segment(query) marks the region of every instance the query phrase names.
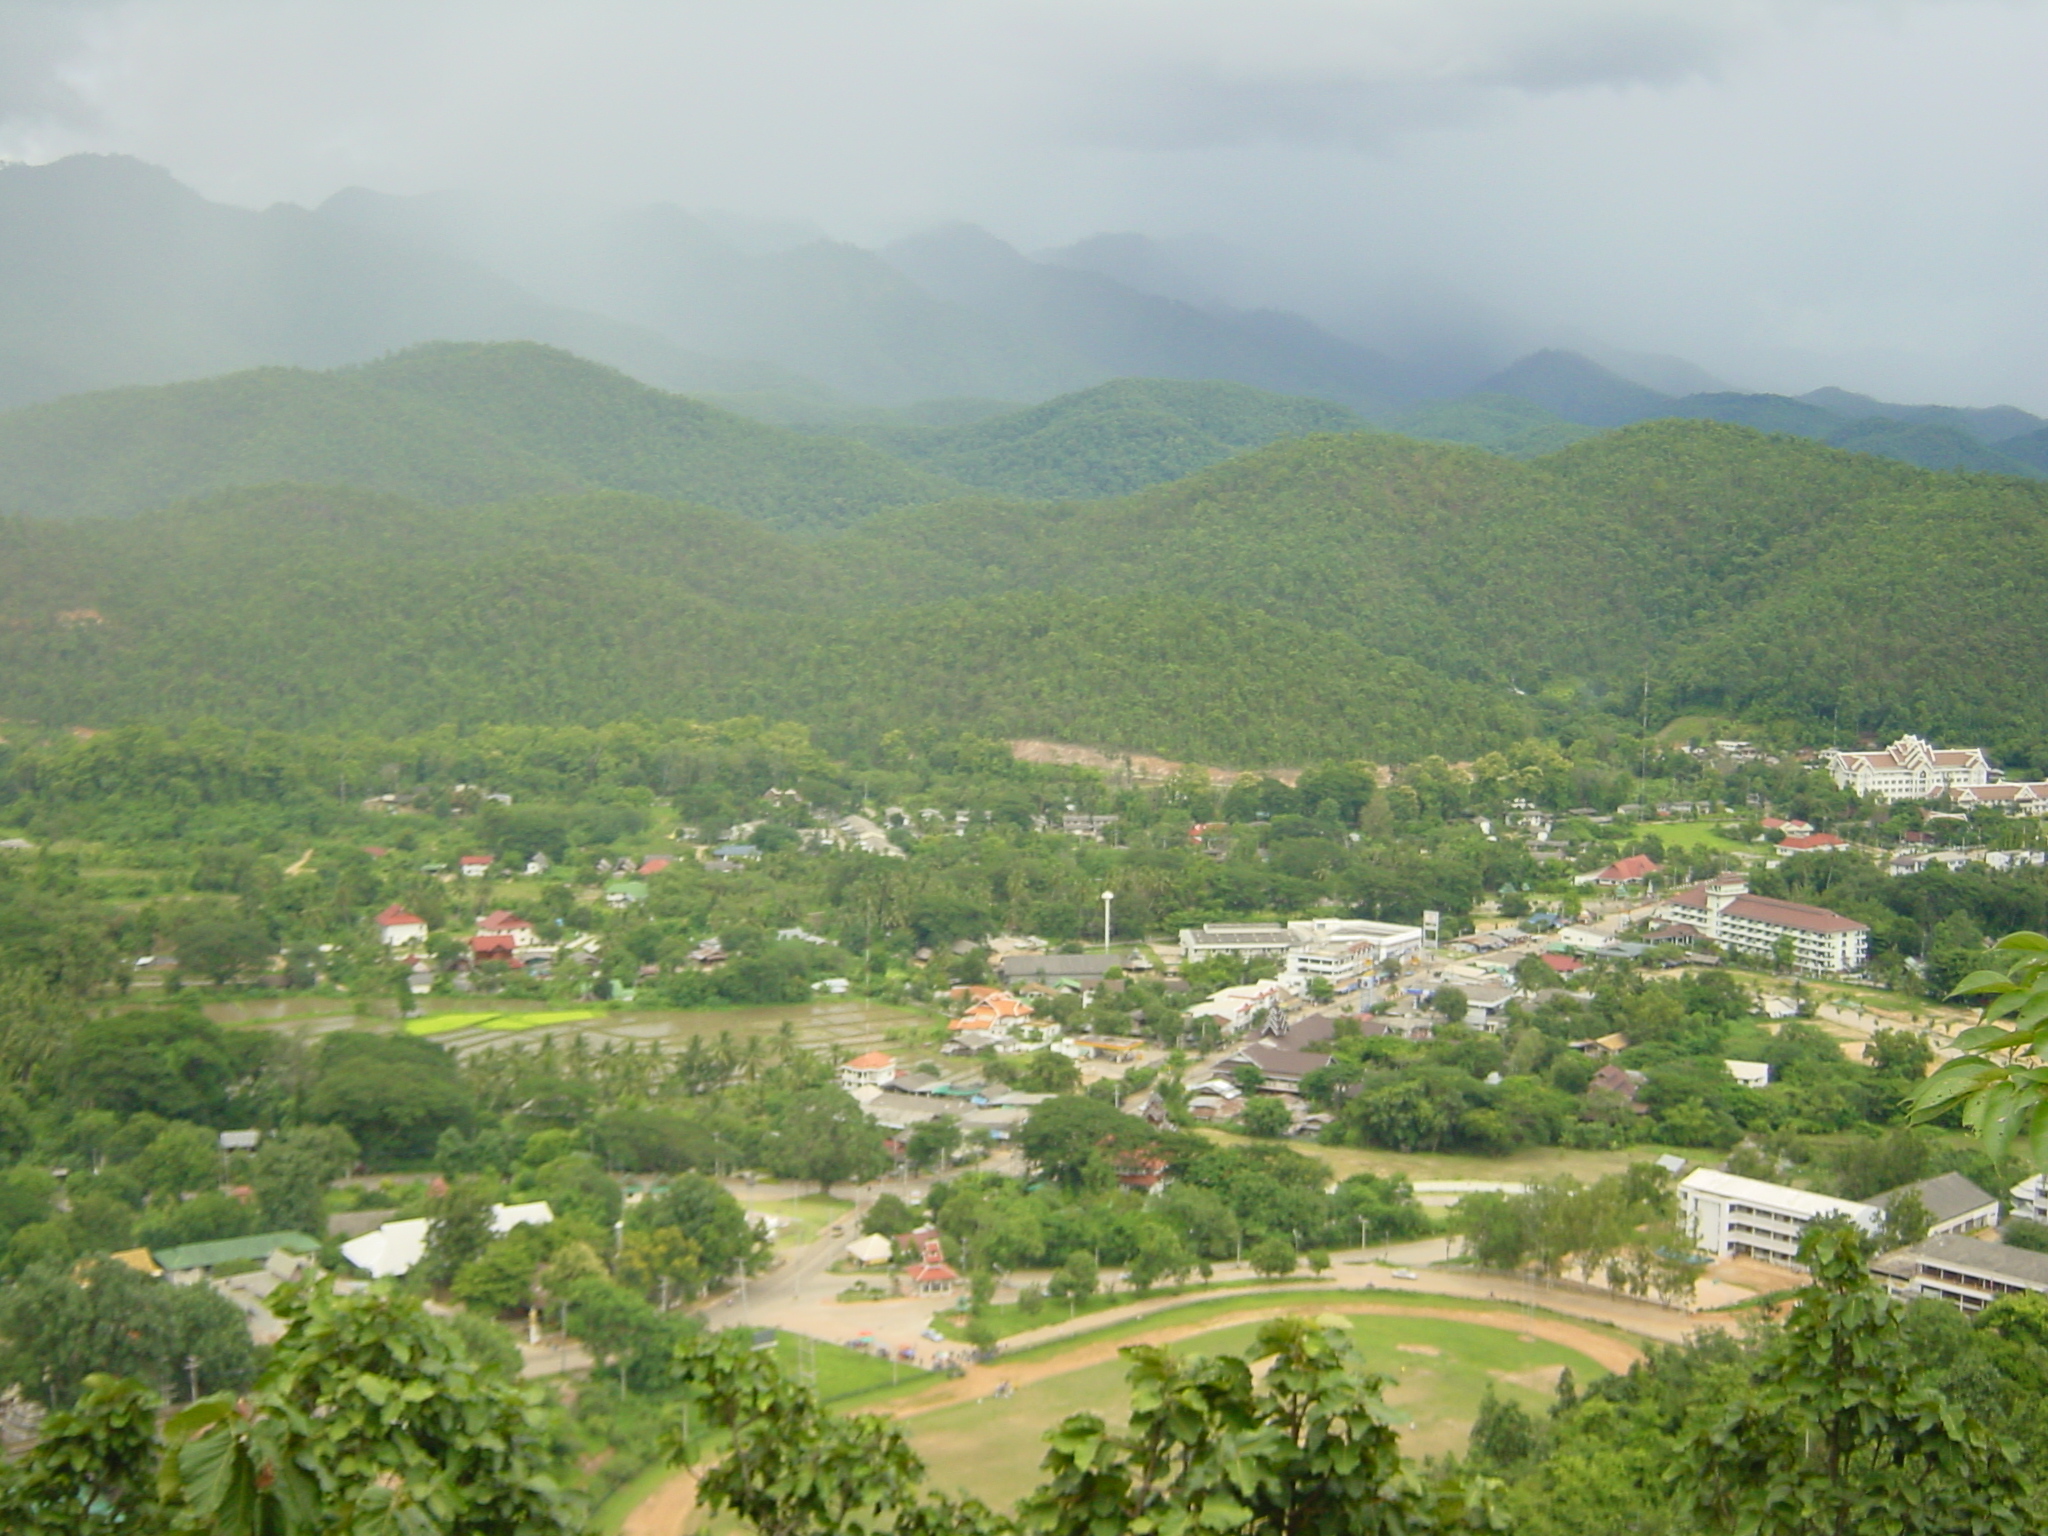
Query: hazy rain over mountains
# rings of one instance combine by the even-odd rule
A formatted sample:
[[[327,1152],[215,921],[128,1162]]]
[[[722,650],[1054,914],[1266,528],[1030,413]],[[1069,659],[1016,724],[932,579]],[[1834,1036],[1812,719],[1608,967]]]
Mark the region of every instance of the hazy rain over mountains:
[[[13,0],[0,10],[0,154],[39,166],[82,151],[136,156],[217,203],[255,210],[286,202],[492,269],[504,291],[472,297],[473,335],[537,334],[672,385],[775,388],[784,372],[882,400],[965,394],[1037,399],[1108,376],[1059,326],[1087,328],[1085,290],[1045,271],[1081,268],[1167,306],[1126,361],[1369,404],[1462,392],[1530,350],[1569,347],[1670,395],[1725,388],[1792,395],[1829,384],[1887,399],[2048,409],[2040,352],[2043,99],[2036,78],[2048,26],[2040,4],[1882,0],[1449,0],[939,4],[932,0],[762,0],[755,4],[254,4],[215,0]],[[763,342],[765,312],[794,329],[852,306],[866,318],[817,357]],[[687,352],[772,368],[696,381],[650,337]],[[45,379],[29,396],[121,379]]]

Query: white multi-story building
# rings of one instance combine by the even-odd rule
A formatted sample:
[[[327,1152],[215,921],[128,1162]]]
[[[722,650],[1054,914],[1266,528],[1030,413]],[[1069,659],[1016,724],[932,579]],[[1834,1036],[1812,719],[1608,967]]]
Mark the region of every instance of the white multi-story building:
[[[2048,1294],[2048,1255],[1960,1235],[1938,1235],[1884,1258],[1872,1268],[1884,1278],[1895,1295],[1943,1299],[1972,1314],[2000,1297],[2031,1292]]]
[[[1342,987],[1363,977],[1373,966],[1369,945],[1359,942],[1331,942],[1310,943],[1288,951],[1283,962],[1282,977],[1289,982],[1305,984],[1312,979],[1321,979],[1336,987]]]
[[[1774,956],[1781,942],[1789,939],[1795,968],[1810,973],[1835,973],[1859,971],[1868,957],[1869,930],[1864,924],[1819,907],[1751,894],[1740,877],[1724,876],[1679,891],[1665,901],[1658,915],[1662,921],[1688,923],[1713,942],[1729,949],[1765,957]]]
[[[1708,1169],[1698,1169],[1681,1181],[1677,1188],[1681,1216],[1699,1248],[1715,1258],[1750,1257],[1797,1267],[1797,1249],[1808,1223],[1823,1216],[1844,1215],[1871,1234],[1877,1233],[1885,1222],[1882,1208]]]
[[[2008,1208],[2011,1215],[2048,1225],[2048,1175],[2035,1174],[2010,1189],[2008,1199]]]
[[[1838,786],[1890,802],[1938,797],[1958,787],[1987,785],[1998,778],[1981,748],[1937,749],[1922,738],[1906,734],[1881,751],[1845,752],[1831,748],[1824,761]]]
[[[2048,781],[2008,781],[1978,785],[1959,785],[1947,791],[1948,797],[1953,804],[1966,810],[1989,808],[2002,809],[2010,814],[2037,817],[2048,815]]]

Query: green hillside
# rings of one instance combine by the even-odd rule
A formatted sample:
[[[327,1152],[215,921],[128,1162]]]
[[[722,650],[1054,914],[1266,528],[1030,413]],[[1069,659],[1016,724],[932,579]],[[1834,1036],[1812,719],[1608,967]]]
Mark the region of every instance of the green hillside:
[[[638,383],[608,368],[535,343],[429,344],[359,368],[324,372],[268,368],[206,381],[73,396],[0,415],[0,509],[46,517],[124,517],[213,491],[286,481],[352,486],[447,506],[609,487],[712,505],[788,530],[819,530],[848,523],[883,508],[939,499],[958,488],[864,445],[778,429]]]
[[[1567,420],[1529,401],[1505,394],[1477,393],[1421,407],[1383,420],[1384,429],[1420,439],[1464,444],[1521,459],[1552,452],[1597,434],[1602,429]]]
[[[1173,484],[1103,505],[1048,508],[1022,518],[1010,507],[961,505],[881,516],[844,541],[873,584],[995,595],[1021,586],[1105,593],[1153,588],[1274,614],[1461,676],[1618,707],[1639,700],[1645,671],[1663,709],[1788,710],[1880,730],[1896,726],[2048,734],[2048,622],[2018,594],[2048,582],[2048,487],[2001,477],[1942,474],[1719,423],[1661,420],[1613,431],[1531,464],[1374,433],[1278,444]],[[1859,645],[1803,616],[1825,593],[1860,602]],[[1912,604],[1893,601],[1903,562],[1911,565]],[[1774,644],[1801,665],[1782,669],[1769,661]],[[1987,590],[2007,594],[1994,622]]]
[[[343,489],[281,487],[233,492],[130,520],[0,524],[0,715],[81,724],[200,711],[281,725],[413,730],[438,721],[587,721],[641,713],[800,718],[851,741],[903,729],[1031,733],[1238,761],[1290,761],[1346,749],[1383,757],[1478,751],[1550,719],[1578,730],[1604,707],[1612,729],[1637,719],[1647,676],[1653,712],[1837,720],[1843,728],[1965,734],[2028,752],[2048,741],[2048,622],[2034,598],[2048,583],[2048,484],[1935,471],[1721,423],[1665,419],[1610,432],[1532,462],[1369,431],[1286,440],[1123,499],[1026,503],[991,496],[884,512],[831,539],[799,541],[747,519],[642,495],[608,491],[452,509]]]
[[[126,522],[0,524],[0,558],[17,577],[0,600],[0,714],[63,724],[203,714],[293,728],[405,730],[490,721],[584,722],[675,712],[805,719],[829,735],[872,741],[887,730],[1047,734],[1252,763],[1369,750],[1388,757],[1468,753],[1528,733],[1530,714],[1497,690],[1451,681],[1285,619],[1159,594],[1034,596],[994,603],[950,596],[899,604],[850,580],[831,549],[800,543],[721,513],[617,494],[447,510],[345,490],[286,487],[237,492]]]
[[[1182,477],[1242,451],[1288,437],[1363,429],[1364,422],[1344,407],[1317,399],[1282,395],[1240,384],[1126,378],[1057,398],[1040,405],[953,427],[899,425],[861,429],[856,435],[960,483],[1017,496],[1044,499],[1114,496]]]

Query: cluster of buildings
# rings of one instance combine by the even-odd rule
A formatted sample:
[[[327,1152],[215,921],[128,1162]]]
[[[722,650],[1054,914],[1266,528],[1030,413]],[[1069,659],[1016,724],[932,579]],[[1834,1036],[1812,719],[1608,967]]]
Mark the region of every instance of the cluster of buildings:
[[[1420,952],[1427,940],[1424,928],[1356,919],[1318,918],[1285,923],[1215,923],[1180,930],[1180,947],[1186,964],[1226,956],[1242,959],[1278,959],[1283,979],[1299,987],[1311,980],[1323,980],[1340,992],[1360,986],[1384,967],[1397,965]]]
[[[1981,748],[1937,748],[1922,738],[1908,734],[1881,749],[1857,751],[1830,750],[1822,761],[1839,787],[1891,803],[1909,800],[1944,800],[1962,809],[1993,808],[2031,816],[2048,815],[2048,782],[2005,781]]]
[[[1825,1216],[1846,1219],[1874,1238],[1883,1234],[1891,1206],[1908,1195],[1916,1197],[1930,1221],[1922,1240],[1880,1255],[1871,1269],[1896,1296],[1939,1299],[1973,1313],[2001,1296],[2030,1292],[2048,1294],[2048,1255],[1992,1240],[2000,1220],[2000,1200],[1958,1173],[1943,1174],[1879,1194],[1868,1201],[1854,1201],[1709,1169],[1689,1173],[1677,1186],[1681,1215],[1700,1251],[1715,1259],[1748,1257],[1797,1268],[1797,1250],[1808,1224]],[[2007,1202],[2012,1215],[2038,1220],[2048,1215],[2048,1180],[2037,1174],[2012,1189]]]

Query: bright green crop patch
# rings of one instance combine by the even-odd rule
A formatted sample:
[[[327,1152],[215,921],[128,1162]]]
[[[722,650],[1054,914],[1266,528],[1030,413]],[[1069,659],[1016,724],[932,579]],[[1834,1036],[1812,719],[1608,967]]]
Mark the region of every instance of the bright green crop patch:
[[[497,1022],[502,1016],[498,1014],[443,1013],[428,1015],[406,1021],[404,1028],[407,1033],[417,1036],[433,1036],[467,1028],[500,1027]]]

